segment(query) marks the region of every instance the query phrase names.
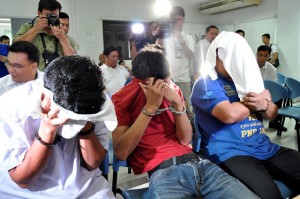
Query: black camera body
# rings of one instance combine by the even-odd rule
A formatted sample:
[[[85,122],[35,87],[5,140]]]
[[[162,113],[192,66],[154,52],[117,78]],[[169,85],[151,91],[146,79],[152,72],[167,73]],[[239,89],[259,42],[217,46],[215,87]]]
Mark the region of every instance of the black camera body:
[[[49,12],[46,16],[46,18],[48,19],[48,23],[49,27],[50,25],[55,26],[60,26],[60,22],[59,17],[54,14],[50,13]]]
[[[161,38],[168,38],[172,36],[173,28],[175,22],[174,19],[170,18],[164,18],[166,19],[161,19],[157,20],[160,25],[160,29],[158,37]]]

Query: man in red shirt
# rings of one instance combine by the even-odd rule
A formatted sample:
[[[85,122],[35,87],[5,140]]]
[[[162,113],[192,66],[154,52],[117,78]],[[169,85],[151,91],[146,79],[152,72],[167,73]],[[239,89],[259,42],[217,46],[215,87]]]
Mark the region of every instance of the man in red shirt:
[[[150,180],[150,186],[149,188],[150,198],[186,198],[190,197],[221,198],[239,198],[241,194],[247,198],[258,198],[236,179],[231,177],[218,167],[207,160],[203,160],[192,152],[190,145],[192,137],[192,128],[186,113],[183,96],[181,90],[170,79],[169,65],[164,56],[162,49],[156,45],[150,45],[141,50],[135,57],[132,62],[132,69],[133,77],[132,81],[112,96],[112,100],[115,106],[118,122],[118,126],[113,133],[113,141],[114,151],[117,157],[122,160],[128,160],[135,174],[147,172]]]

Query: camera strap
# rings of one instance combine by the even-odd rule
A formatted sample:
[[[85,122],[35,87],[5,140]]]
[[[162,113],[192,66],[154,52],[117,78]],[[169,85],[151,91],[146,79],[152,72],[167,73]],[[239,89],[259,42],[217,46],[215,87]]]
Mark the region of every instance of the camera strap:
[[[44,33],[42,33],[40,34],[42,42],[42,44],[45,52],[47,50],[46,47],[45,41],[44,38]],[[59,52],[58,51],[58,42],[56,37],[55,39],[55,53]]]

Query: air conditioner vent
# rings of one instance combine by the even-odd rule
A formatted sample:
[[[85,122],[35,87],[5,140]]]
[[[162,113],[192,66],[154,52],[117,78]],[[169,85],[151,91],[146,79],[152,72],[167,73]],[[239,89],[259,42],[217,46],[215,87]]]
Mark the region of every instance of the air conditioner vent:
[[[201,14],[213,14],[227,11],[240,8],[249,6],[258,5],[261,3],[261,0],[217,0],[215,1],[211,1],[204,3],[200,4],[199,10]]]

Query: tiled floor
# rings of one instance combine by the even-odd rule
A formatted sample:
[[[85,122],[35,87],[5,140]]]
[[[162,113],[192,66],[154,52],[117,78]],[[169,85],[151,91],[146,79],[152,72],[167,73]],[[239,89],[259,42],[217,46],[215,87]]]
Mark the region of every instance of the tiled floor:
[[[266,134],[270,137],[273,142],[287,147],[292,148],[297,150],[296,133],[294,129],[295,125],[295,120],[287,118],[285,122],[285,126],[286,128],[287,126],[288,130],[287,132],[282,132],[282,136],[280,137],[277,136],[277,131],[273,129],[268,128],[268,121],[265,121],[264,124],[266,128]],[[133,188],[141,185],[144,186],[148,181],[147,176],[146,174],[138,175],[134,175],[133,173],[129,174],[127,168],[121,168],[118,174],[118,187],[120,187],[126,189]],[[109,183],[112,184],[112,168],[110,168],[109,175]],[[117,196],[117,198],[122,198],[121,196]]]

